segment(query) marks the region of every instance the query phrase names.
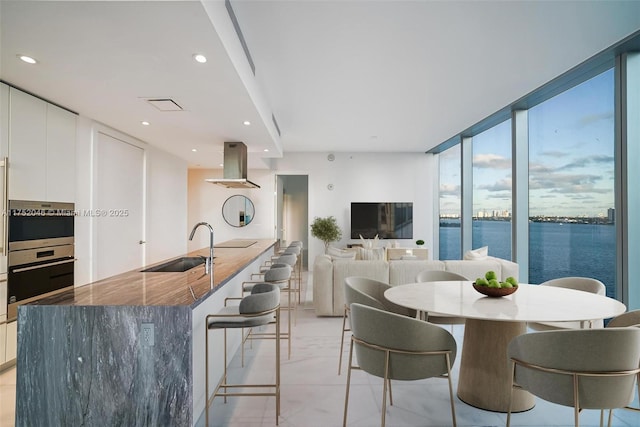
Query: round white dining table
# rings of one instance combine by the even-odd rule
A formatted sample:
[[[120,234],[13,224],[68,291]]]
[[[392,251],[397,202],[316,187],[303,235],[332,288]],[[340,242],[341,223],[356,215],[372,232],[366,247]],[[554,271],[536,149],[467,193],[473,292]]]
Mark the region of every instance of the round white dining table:
[[[557,287],[520,284],[516,292],[508,296],[496,298],[488,297],[476,291],[469,281],[444,281],[399,285],[387,290],[384,295],[389,301],[402,306],[431,314],[446,315],[465,318],[464,339],[459,373],[457,394],[461,400],[475,407],[498,412],[508,412],[510,392],[510,374],[506,348],[513,338],[527,332],[527,322],[546,322],[579,321],[588,329],[592,321],[614,317],[626,311],[625,305],[614,299],[586,292]],[[514,390],[512,411],[517,412],[531,409],[535,404],[533,395],[523,390]]]

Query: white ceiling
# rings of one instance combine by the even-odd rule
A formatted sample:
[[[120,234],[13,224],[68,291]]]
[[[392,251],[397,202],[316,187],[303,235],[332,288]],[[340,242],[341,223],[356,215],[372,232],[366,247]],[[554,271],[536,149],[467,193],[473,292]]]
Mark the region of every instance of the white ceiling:
[[[258,157],[280,157],[283,152],[316,151],[424,152],[507,105],[630,34],[640,29],[640,1],[395,1],[256,1],[232,0],[233,7],[255,65],[255,78],[249,71],[223,1],[56,2],[0,1],[1,46],[0,79],[186,159],[192,167],[220,167],[223,141],[242,140],[249,146],[250,167],[258,167]],[[145,98],[172,98],[186,109],[181,112],[159,112],[145,102]],[[33,67],[18,60],[16,54],[29,54],[40,61]],[[192,60],[193,53],[206,53],[209,62],[201,66]],[[270,116],[275,115],[282,135],[278,137]],[[151,126],[140,126],[142,119],[151,122]]]

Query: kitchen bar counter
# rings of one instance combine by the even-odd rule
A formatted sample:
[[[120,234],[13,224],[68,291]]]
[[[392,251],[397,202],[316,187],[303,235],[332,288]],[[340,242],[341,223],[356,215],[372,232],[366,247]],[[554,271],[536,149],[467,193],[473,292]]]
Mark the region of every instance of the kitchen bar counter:
[[[68,291],[18,308],[18,341],[16,403],[16,425],[45,426],[60,425],[193,426],[202,424],[205,398],[205,317],[224,306],[226,297],[241,297],[243,281],[251,280],[251,273],[258,272],[261,264],[274,254],[275,241],[253,239],[257,242],[247,247],[232,248],[222,243],[214,250],[213,289],[202,264],[182,273],[131,271]],[[222,333],[210,332],[210,381],[215,385],[223,373]],[[239,347],[241,336],[239,329],[228,334],[228,355],[232,356]],[[208,256],[207,248],[192,252],[188,256]]]
[[[171,259],[72,289],[38,301],[34,304],[45,305],[62,305],[93,306],[97,305],[174,306],[182,305],[195,307],[249,265],[256,259],[275,245],[275,241],[264,239],[252,239],[253,244],[247,247],[232,247],[233,240],[216,245],[214,252],[213,289],[211,289],[210,277],[204,274],[204,263],[185,272],[141,272],[141,270],[163,264]],[[209,256],[209,248],[204,248],[184,255],[190,257]]]

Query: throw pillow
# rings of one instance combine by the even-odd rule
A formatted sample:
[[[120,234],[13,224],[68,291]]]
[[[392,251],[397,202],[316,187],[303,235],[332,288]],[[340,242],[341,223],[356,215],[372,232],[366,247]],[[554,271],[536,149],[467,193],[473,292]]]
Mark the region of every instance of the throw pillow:
[[[463,259],[466,260],[483,260],[487,258],[488,256],[488,245],[483,247],[472,250],[467,251],[464,255]]]
[[[367,249],[358,247],[358,259],[363,260],[384,260],[384,248],[379,248]]]
[[[327,250],[327,255],[331,256],[332,259],[354,259],[355,261],[356,256],[356,252],[354,251],[349,251],[336,248],[330,246]]]

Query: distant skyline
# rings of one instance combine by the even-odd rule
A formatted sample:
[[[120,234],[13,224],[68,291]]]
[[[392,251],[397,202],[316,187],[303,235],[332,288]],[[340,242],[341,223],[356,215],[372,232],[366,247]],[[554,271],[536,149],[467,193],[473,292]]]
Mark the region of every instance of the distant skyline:
[[[613,70],[609,70],[529,110],[529,216],[584,216],[595,217],[607,214],[607,209],[614,207],[614,91]],[[511,121],[509,120],[473,137],[473,212],[511,210]],[[460,213],[460,147],[455,147],[441,155],[440,209],[443,215]]]

